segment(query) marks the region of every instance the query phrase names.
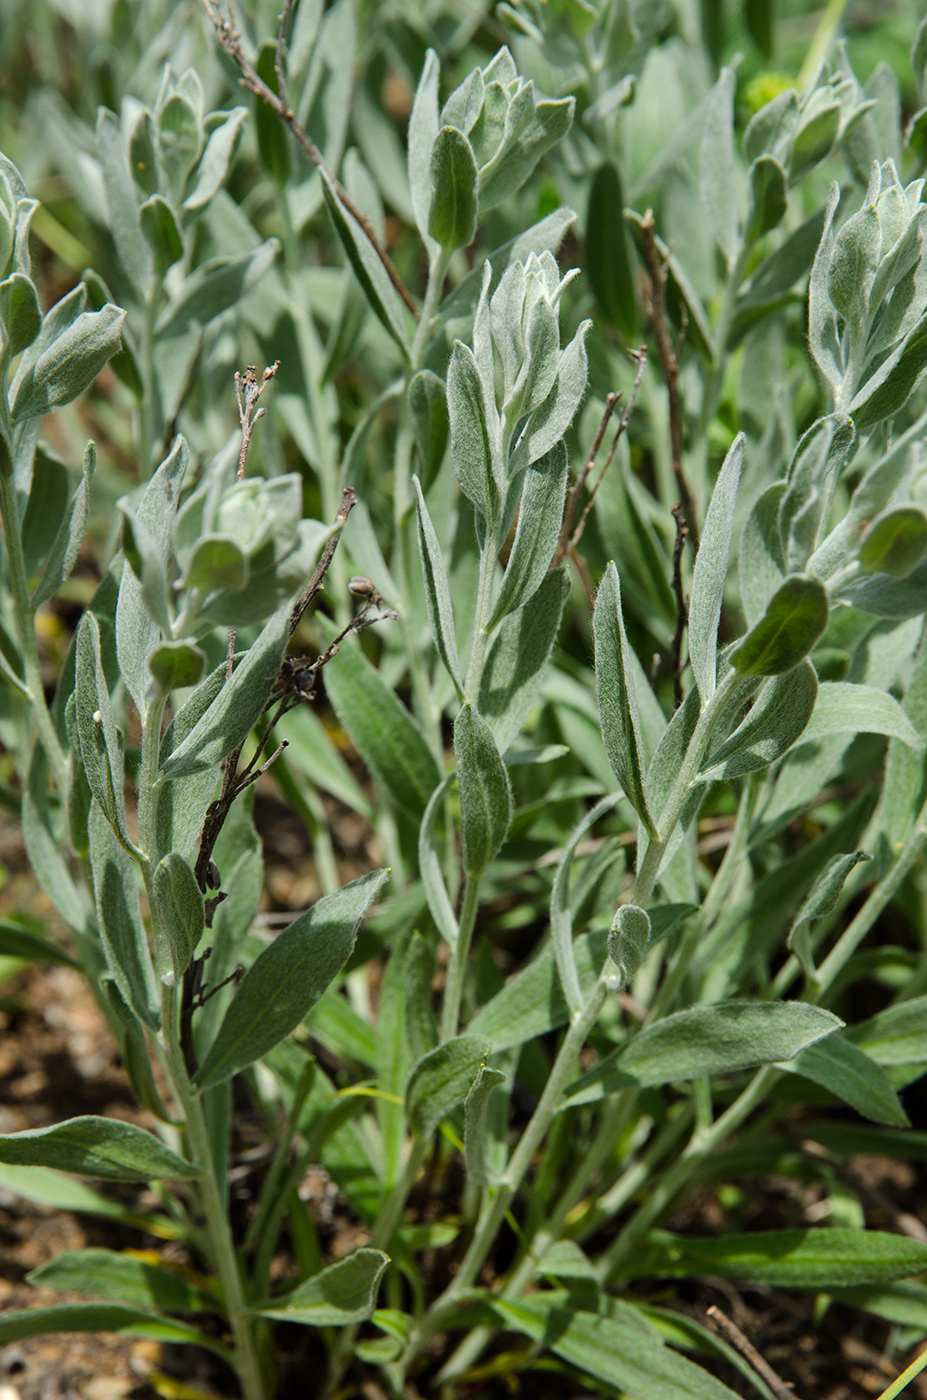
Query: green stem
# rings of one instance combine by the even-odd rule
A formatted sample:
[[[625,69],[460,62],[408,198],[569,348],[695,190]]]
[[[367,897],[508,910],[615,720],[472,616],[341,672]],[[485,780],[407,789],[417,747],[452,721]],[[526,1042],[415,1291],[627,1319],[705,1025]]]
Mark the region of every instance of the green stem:
[[[138,794],[138,834],[139,844],[150,869],[157,852],[156,814],[157,802],[157,792],[155,786],[160,757],[161,729],[167,698],[166,694],[152,702],[143,718],[141,756],[137,790]]]
[[[466,875],[457,941],[451,949],[442,1008],[441,1039],[442,1044],[457,1035],[468,960],[479,904],[480,886],[484,872],[480,871]]]
[[[849,0],[829,0],[819,22],[814,37],[801,67],[797,82],[799,92],[805,91],[813,81],[833,42]]]
[[[243,1283],[223,1197],[218,1182],[202,1105],[189,1080],[181,1051],[178,1029],[178,1004],[174,987],[162,984],[162,1044],[174,1094],[184,1117],[189,1149],[201,1172],[197,1183],[216,1266],[222,1286],[235,1345],[235,1360],[244,1400],[270,1400],[262,1379],[254,1324],[248,1316]]]
[[[2,516],[18,640],[23,661],[25,686],[28,693],[30,710],[37,735],[46,755],[62,804],[66,799],[68,788],[68,771],[67,762],[45,699],[33,611],[30,602],[26,569],[21,537],[19,513],[11,462],[4,441],[0,440],[0,483],[0,512]]]
[[[496,1188],[495,1193],[477,1228],[466,1255],[450,1285],[429,1310],[411,1336],[400,1366],[405,1369],[418,1353],[429,1337],[439,1330],[444,1321],[456,1308],[461,1294],[473,1285],[492,1247],[506,1214],[559,1107],[564,1089],[589,1032],[597,1020],[607,993],[606,978],[600,977],[583,1010],[576,1015],[565,1036],[538,1104]]]
[[[496,561],[495,538],[488,522],[486,523],[486,535],[481,553],[475,614],[470,654],[464,686],[465,694],[468,700],[475,703],[478,695],[484,661],[487,638],[486,625],[489,621]]]

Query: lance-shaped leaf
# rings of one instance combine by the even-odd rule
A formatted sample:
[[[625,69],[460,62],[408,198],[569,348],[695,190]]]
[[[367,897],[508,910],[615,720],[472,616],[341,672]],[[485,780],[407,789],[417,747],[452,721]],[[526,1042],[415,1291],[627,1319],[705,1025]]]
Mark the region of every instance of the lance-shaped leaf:
[[[33,343],[40,331],[42,318],[35,286],[29,277],[20,272],[15,272],[0,284],[0,320],[5,328],[7,341],[6,349],[10,359]]]
[[[180,1274],[146,1260],[105,1248],[88,1248],[63,1252],[32,1271],[26,1278],[32,1285],[67,1292],[72,1291],[115,1300],[126,1304],[159,1308],[174,1312],[220,1311],[221,1305],[216,1297],[206,1293]]]
[[[648,808],[644,783],[640,728],[630,655],[622,614],[620,584],[614,562],[610,562],[597,594],[594,617],[596,687],[603,740],[613,772],[651,837],[656,839],[656,826]]]
[[[787,941],[788,948],[795,953],[806,975],[812,976],[814,972],[814,962],[811,949],[810,930],[814,922],[830,913],[837,907],[844,884],[851,871],[861,862],[871,859],[864,851],[857,851],[853,853],[833,857],[818,876],[797,915]]]
[[[429,176],[432,194],[428,219],[428,234],[448,254],[471,243],[476,233],[478,209],[477,185],[479,177],[475,158],[467,137],[454,126],[444,126],[438,130],[431,150]]]
[[[419,869],[429,908],[437,930],[450,948],[457,943],[459,932],[457,920],[445,883],[435,839],[435,824],[444,802],[445,795],[455,776],[452,772],[446,776],[436,788],[429,801],[420,825],[418,847]]]
[[[717,244],[729,264],[736,256],[739,244],[738,215],[734,179],[736,165],[733,140],[733,116],[734,74],[729,68],[723,68],[717,82],[709,95],[699,154],[699,191],[704,218]]]
[[[744,455],[745,437],[740,433],[729,450],[712,493],[693,574],[688,620],[689,651],[693,672],[703,704],[710,699],[716,687],[717,636],[727,572],[737,495]]]
[[[455,475],[462,491],[483,515],[493,530],[497,527],[501,511],[503,488],[498,476],[493,447],[497,434],[495,403],[487,398],[477,363],[470,348],[456,340],[447,373],[447,395],[451,440],[451,452]]]
[[[845,733],[876,733],[899,739],[917,753],[923,752],[924,742],[905,714],[900,704],[888,692],[873,686],[843,682],[824,682],[819,688],[815,707],[805,732],[806,739],[818,739],[830,734]]]
[[[141,918],[133,863],[117,840],[98,803],[93,801],[88,822],[89,852],[100,937],[108,968],[125,1002],[144,1023],[153,1028],[159,1024],[158,993],[147,940]]]
[[[85,537],[90,500],[90,486],[95,471],[97,457],[95,444],[89,441],[83,455],[81,480],[62,519],[47,559],[43,574],[32,599],[32,607],[36,608],[54,596],[69,577],[76,561]]]
[[[409,351],[406,317],[404,306],[383,265],[360,226],[342,205],[328,172],[322,169],[321,175],[325,197],[336,231],[371,308],[398,345],[406,358]]]
[[[421,1137],[428,1137],[452,1109],[466,1100],[490,1053],[490,1044],[485,1038],[471,1035],[462,1035],[451,1040],[424,1055],[411,1071],[406,1090],[406,1108],[412,1130]]]
[[[184,211],[195,211],[206,207],[218,191],[224,181],[238,142],[243,124],[249,112],[245,106],[236,106],[228,112],[218,126],[213,127],[196,171],[196,182],[194,188],[184,201]]]
[[[904,578],[921,562],[927,549],[927,512],[912,504],[889,509],[872,522],[862,536],[857,557],[861,568],[867,573],[884,572],[895,578]]]
[[[42,416],[78,397],[93,381],[105,365],[120,349],[124,311],[108,303],[99,311],[81,313],[39,356],[20,381],[12,408],[13,421],[17,423]]]
[[[424,490],[431,485],[443,461],[449,437],[450,427],[445,382],[431,371],[426,369],[416,374],[409,383],[407,397],[411,420],[422,462],[421,474]]]
[[[871,1120],[892,1127],[909,1127],[909,1121],[888,1075],[869,1055],[842,1035],[836,1034],[802,1051],[784,1067],[814,1082]]]
[[[110,1332],[164,1342],[205,1347],[227,1362],[232,1361],[229,1349],[206,1333],[153,1311],[114,1302],[61,1304],[5,1312],[0,1319],[0,1346],[31,1337],[60,1333],[97,1333]]]
[[[141,598],[147,612],[160,631],[167,636],[171,634],[170,589],[166,564],[156,538],[137,517],[126,499],[124,498],[116,504],[123,517],[122,546],[125,559],[141,586]]]
[[[453,610],[448,579],[440,544],[429,513],[418,477],[413,475],[416,504],[419,546],[425,585],[425,593],[429,622],[439,656],[450,675],[460,697],[462,693]]]
[[[480,873],[497,854],[506,838],[513,816],[513,800],[508,774],[489,728],[478,716],[468,702],[460,711],[454,725],[454,748],[457,761],[461,820],[462,862],[468,874]]]
[[[798,665],[813,648],[825,630],[829,615],[828,591],[816,577],[794,574],[783,582],[772,597],[763,616],[731,654],[730,661],[735,669],[745,676],[783,674]]]
[[[577,946],[573,938],[573,917],[569,894],[569,882],[576,850],[580,842],[596,821],[614,807],[618,799],[617,794],[612,794],[600,800],[593,809],[584,816],[573,831],[558,865],[551,891],[550,906],[551,936],[564,997],[571,1015],[581,1011],[585,1004],[585,997],[581,986],[576,960]]]
[[[625,202],[618,167],[611,162],[605,162],[596,172],[590,188],[585,239],[586,269],[596,299],[606,315],[629,340],[636,334],[638,317],[629,244],[624,215]]]
[[[196,1165],[179,1157],[151,1134],[131,1124],[114,1119],[97,1116],[81,1116],[49,1127],[0,1136],[0,1162],[17,1165],[48,1167],[98,1179],[120,1181],[145,1181],[162,1178],[192,1181],[200,1174]]]
[[[885,1066],[916,1064],[927,1060],[927,996],[920,996],[896,1004],[859,1025],[852,1027],[847,1033],[848,1038],[863,1048],[879,1064]]]
[[[340,722],[348,733],[368,767],[397,803],[415,816],[421,816],[441,778],[437,763],[418,723],[357,647],[346,644],[326,670],[326,690]]]
[[[388,871],[380,870],[365,875],[319,901],[284,930],[259,956],[245,975],[195,1078],[201,1089],[221,1083],[268,1052],[292,1030],[312,1008],[351,955],[361,919],[387,879]]]
[[[411,199],[417,227],[423,238],[427,238],[432,198],[432,187],[430,175],[432,151],[439,127],[438,94],[440,67],[438,57],[432,48],[426,54],[410,117],[407,137],[408,157],[408,174]]]
[[[63,950],[45,938],[13,920],[0,919],[0,956],[29,960],[46,961],[79,968],[78,963]]]
[[[162,960],[161,974],[162,980],[176,986],[190,962],[204,927],[204,909],[202,895],[193,872],[182,856],[172,851],[162,859],[154,869],[153,890],[158,914],[160,930],[168,943],[167,958]]]
[[[480,679],[479,713],[491,728],[500,752],[505,754],[517,736],[532,705],[553,650],[570,587],[568,567],[548,571],[533,596],[517,611],[504,618],[490,646]]]
[[[677,1277],[714,1275],[763,1283],[773,1286],[825,1290],[830,1285],[849,1285],[884,1282],[921,1273],[927,1268],[927,1245],[901,1235],[868,1230],[835,1227],[824,1229],[794,1229],[734,1234],[715,1239],[699,1239],[660,1232],[655,1241],[657,1258],[648,1261],[659,1276]]]
[[[123,755],[101,660],[99,625],[93,613],[88,609],[82,617],[75,642],[75,686],[77,727],[83,766],[92,793],[122,842],[128,842],[123,787]]]
[[[745,240],[748,244],[752,244],[780,223],[786,212],[788,200],[788,186],[785,172],[779,162],[771,156],[765,155],[754,161],[749,170],[749,193],[750,203]]]
[[[699,775],[700,781],[729,780],[765,768],[782,756],[804,732],[813,712],[818,691],[817,674],[807,659],[790,672],[773,678],[765,684],[745,719],[721,746],[710,755]]]
[[[389,1256],[377,1249],[361,1248],[334,1263],[308,1279],[292,1291],[251,1307],[252,1312],[266,1317],[315,1327],[352,1325],[365,1320],[374,1310],[380,1280],[389,1262]]]
[[[502,585],[486,631],[491,631],[505,616],[523,605],[532,597],[546,577],[559,538],[568,468],[566,450],[562,441],[525,471],[517,526]]]
[[[487,1116],[490,1098],[495,1088],[504,1083],[507,1076],[501,1071],[483,1064],[465,1099],[465,1157],[468,1180],[477,1185],[489,1185],[489,1177],[487,1165]]]
[[[217,767],[245,738],[264,710],[288,637],[288,626],[291,604],[288,599],[270,618],[254,643],[193,728],[164,761],[158,775],[159,783]]]
[[[762,1064],[789,1060],[807,1046],[839,1029],[844,1024],[829,1011],[804,1003],[730,1001],[700,1005],[671,1015],[645,1029],[570,1086],[566,1102],[571,1105],[597,1100],[615,1089],[637,1085],[641,1087],[736,1071]]]

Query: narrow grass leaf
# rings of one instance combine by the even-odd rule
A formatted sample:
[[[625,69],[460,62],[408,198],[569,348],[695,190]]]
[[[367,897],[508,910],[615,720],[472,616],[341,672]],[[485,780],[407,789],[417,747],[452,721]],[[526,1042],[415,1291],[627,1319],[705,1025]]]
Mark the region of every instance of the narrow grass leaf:
[[[208,1334],[155,1312],[113,1302],[105,1303],[70,1303],[5,1312],[0,1318],[0,1346],[32,1337],[60,1333],[93,1332],[110,1332],[162,1342],[203,1347],[214,1352],[227,1362],[231,1362],[231,1354],[228,1348]]]
[[[662,1276],[683,1277],[710,1274],[775,1286],[822,1290],[833,1286],[876,1284],[909,1277],[927,1270],[927,1245],[899,1234],[836,1227],[824,1229],[793,1229],[735,1234],[715,1239],[697,1239],[660,1232],[651,1237],[655,1248],[654,1272]]]

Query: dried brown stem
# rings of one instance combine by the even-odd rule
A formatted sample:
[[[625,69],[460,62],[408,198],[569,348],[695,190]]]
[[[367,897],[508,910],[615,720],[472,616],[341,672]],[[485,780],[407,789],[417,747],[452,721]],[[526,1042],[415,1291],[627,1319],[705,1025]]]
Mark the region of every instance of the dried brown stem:
[[[336,530],[326,544],[318,565],[309,582],[294,605],[289,621],[288,636],[292,637],[306,609],[323,587],[325,577],[338,544],[343,526],[357,501],[356,494],[351,486],[343,489],[342,501],[336,519]]]
[[[682,512],[681,506],[678,502],[671,508],[676,525],[676,534],[673,553],[673,568],[672,587],[676,598],[677,612],[676,626],[671,647],[671,658],[674,692],[674,708],[678,708],[683,701],[682,686],[682,645],[684,632],[688,619],[687,605],[683,590],[681,572],[681,559],[684,546],[689,530]]]
[[[647,363],[646,347],[641,347],[639,351],[629,352],[638,362],[638,369],[628,401],[622,413],[611,448],[596,480],[578,525],[570,539],[569,546],[571,555],[577,550],[601,483],[614,457],[619,440],[626,429],[632,412]]]
[[[713,1305],[707,1309],[707,1315],[712,1321],[717,1329],[743,1356],[774,1393],[778,1400],[798,1400],[792,1388],[784,1382],[757,1350],[736,1324],[718,1307]]]
[[[328,167],[321,153],[307,134],[284,97],[276,93],[261,79],[241,48],[241,36],[234,24],[234,7],[229,3],[229,19],[221,18],[212,0],[200,0],[216,32],[220,45],[237,66],[241,74],[240,83],[269,106],[286,125],[312,164],[327,175],[340,203],[360,227],[382,265],[391,283],[416,321],[420,314],[415,302],[395,268],[367,218],[359,210]],[[278,37],[275,65],[279,64],[278,73],[282,70],[282,57],[285,40],[285,22],[288,18],[290,6],[284,8]],[[285,81],[282,85],[282,94],[286,91]]]
[[[680,341],[677,347],[673,345],[667,319],[665,293],[667,270],[657,248],[652,210],[648,210],[640,225],[644,243],[644,253],[650,280],[650,318],[668,394],[672,467],[676,480],[694,551],[698,552],[699,542],[695,505],[684,473],[682,459],[683,437],[682,411],[678,382]]]
[[[256,424],[265,414],[263,406],[255,411],[255,405],[266,387],[275,376],[280,364],[279,359],[271,366],[264,369],[261,381],[257,381],[256,366],[251,365],[247,367],[243,374],[236,371],[234,377],[235,392],[242,434],[237,477],[238,481],[244,480],[247,456],[253,431]]]
[[[552,569],[560,565],[567,551],[575,513],[581,493],[594,464],[609,422],[620,398],[619,393],[611,392],[606,396],[606,406],[591,449],[582,469],[579,473],[567,499],[563,522],[557,547],[551,565]]]

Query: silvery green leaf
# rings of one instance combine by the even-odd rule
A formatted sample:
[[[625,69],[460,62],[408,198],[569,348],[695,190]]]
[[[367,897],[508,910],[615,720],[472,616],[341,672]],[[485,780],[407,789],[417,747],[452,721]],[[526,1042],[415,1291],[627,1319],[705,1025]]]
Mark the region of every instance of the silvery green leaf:
[[[220,589],[238,590],[246,587],[249,577],[249,566],[247,557],[238,542],[230,535],[209,533],[202,536],[196,543],[187,560],[181,585],[188,589],[196,589],[205,594]]]
[[[632,904],[622,904],[618,909],[608,937],[608,948],[609,956],[618,969],[623,985],[627,986],[639,968],[651,941],[651,922],[646,910]]]
[[[374,1310],[380,1281],[389,1262],[389,1256],[378,1249],[362,1248],[354,1251],[310,1277],[293,1290],[252,1306],[250,1311],[265,1317],[314,1327],[354,1325],[368,1318]]]
[[[490,1185],[490,1180],[486,1151],[487,1117],[490,1098],[495,1088],[504,1083],[506,1078],[502,1071],[482,1065],[467,1095],[465,1102],[465,1158],[468,1181],[480,1186]]]
[[[116,610],[116,647],[120,671],[127,689],[143,720],[147,710],[147,694],[150,683],[148,659],[161,638],[159,626],[145,606],[142,585],[127,563],[123,567]],[[172,547],[173,526],[183,480],[189,460],[189,452],[185,439],[178,436],[171,451],[152,478],[137,508],[137,519],[154,541],[161,567],[166,575]]]
[[[911,619],[927,613],[927,562],[922,561],[904,578],[898,579],[886,574],[863,575],[838,587],[839,600],[862,612],[886,619]]]
[[[70,927],[79,932],[89,932],[91,923],[87,898],[82,887],[76,886],[63,850],[60,835],[55,829],[48,803],[48,765],[43,748],[36,744],[33,751],[22,796],[20,819],[22,836],[31,871],[40,887]]]
[[[58,455],[38,443],[32,463],[31,479],[28,484],[28,496],[20,527],[25,570],[28,576],[35,574],[47,556],[54,541],[56,532],[66,512],[71,488],[68,467]]]
[[[406,1036],[408,1041],[410,1060],[414,1063],[438,1044],[438,1032],[432,1004],[433,987],[437,968],[436,945],[431,934],[426,936],[416,930],[409,941],[405,959]]]
[[[694,570],[688,616],[688,642],[691,664],[703,705],[712,697],[716,687],[717,634],[726,581],[737,494],[743,464],[745,437],[739,433],[728,452],[711,496]]]
[[[713,1239],[664,1234],[659,1245],[668,1257],[655,1265],[662,1275],[709,1275],[752,1280],[776,1287],[790,1287],[829,1291],[830,1285],[857,1284],[902,1278],[922,1272],[927,1261],[927,1247],[918,1240],[876,1230],[833,1227],[818,1229],[803,1228],[786,1230],[759,1231]]]
[[[504,412],[507,429],[513,429],[525,414],[533,412],[547,399],[559,374],[561,356],[558,308],[542,296],[527,309],[522,346],[521,307],[516,312],[515,335],[508,337],[508,346],[499,343],[497,318],[493,314],[493,326],[502,356],[505,375],[505,391]],[[492,300],[495,305],[498,292]]]
[[[594,615],[596,687],[603,739],[613,772],[651,837],[656,837],[656,825],[649,811],[643,776],[643,765],[638,708],[629,658],[630,654],[622,616],[620,583],[614,562],[610,562],[599,588]]]
[[[779,246],[762,260],[738,296],[732,332],[732,344],[739,339],[738,328],[743,329],[751,323],[750,317],[761,313],[763,308],[772,307],[789,293],[799,279],[803,278],[813,263],[820,240],[826,211],[822,207],[785,238]]]
[[[699,774],[700,781],[730,780],[765,768],[782,756],[804,732],[813,712],[818,691],[817,677],[811,662],[806,659],[791,671],[771,679],[764,686],[745,719],[723,744],[709,755]]]
[[[130,1305],[156,1307],[178,1312],[219,1311],[221,1306],[215,1296],[204,1292],[179,1273],[124,1252],[103,1248],[86,1248],[62,1252],[32,1271],[27,1277],[34,1286],[113,1299]]]
[[[19,380],[11,409],[14,424],[41,417],[78,397],[93,381],[107,362],[121,347],[121,333],[125,312],[116,306],[106,305],[99,311],[83,312],[64,329],[38,356]]]
[[[498,525],[502,512],[504,486],[496,459],[495,445],[498,433],[496,404],[487,398],[476,359],[468,346],[456,340],[448,369],[447,382],[447,398],[450,424],[451,452],[455,475],[462,491],[481,513],[493,531]]]
[[[491,631],[506,615],[523,606],[537,591],[549,570],[559,537],[568,470],[566,450],[562,441],[528,468],[524,476],[517,527],[502,583],[487,629]]]
[[[703,215],[715,241],[729,264],[735,259],[739,246],[739,225],[734,178],[736,164],[734,156],[733,121],[734,74],[729,68],[723,68],[708,101],[699,154],[699,191]]]
[[[158,189],[159,174],[157,159],[155,129],[151,114],[147,109],[142,109],[132,129],[129,139],[129,161],[132,174],[136,184],[147,197]]]
[[[151,277],[151,258],[141,231],[135,187],[128,163],[119,122],[113,113],[102,107],[97,112],[96,144],[102,170],[110,227],[122,267],[139,296],[143,297]]]
[[[290,606],[288,601],[275,612],[234,672],[231,679],[224,684],[192,730],[162,763],[158,775],[158,784],[209,769],[214,769],[243,742],[263,711],[287,643]]]
[[[785,215],[788,203],[788,190],[786,174],[779,162],[773,156],[765,155],[752,162],[749,172],[749,190],[750,206],[746,226],[745,241],[750,246],[779,224]]]
[[[551,938],[564,999],[570,1016],[582,1010],[585,1002],[576,961],[576,943],[573,938],[573,916],[569,893],[571,870],[579,842],[600,818],[614,807],[618,798],[616,794],[611,794],[598,802],[593,809],[584,816],[572,833],[558,865],[551,891],[550,904]]]
[[[581,323],[574,337],[561,353],[556,380],[544,402],[531,413],[513,449],[509,466],[510,475],[530,465],[552,449],[561,440],[568,429],[584,396],[588,377],[588,364],[585,346],[585,338],[592,323],[587,319]]]
[[[776,95],[754,114],[747,126],[743,139],[743,150],[748,161],[754,161],[768,153],[780,157],[786,153],[792,135],[798,124],[800,114],[798,96],[795,90],[791,88]]]
[[[156,114],[158,154],[168,187],[175,200],[179,203],[189,174],[197,160],[202,144],[202,135],[199,111],[185,93],[176,90],[159,108]]]
[[[346,644],[326,670],[326,690],[336,714],[373,774],[397,803],[416,817],[423,813],[442,775],[417,721],[358,648]]]
[[[133,864],[114,836],[98,805],[93,803],[89,823],[89,853],[99,930],[108,969],[125,1002],[142,1022],[155,1029],[160,1021],[157,986],[147,941],[141,919]]]
[[[413,429],[421,456],[422,466],[420,474],[425,490],[432,483],[443,461],[448,441],[450,429],[448,413],[446,384],[430,370],[426,369],[416,374],[409,383],[407,398]]]
[[[606,160],[596,171],[590,187],[585,236],[586,269],[596,300],[610,321],[630,340],[637,332],[638,316],[631,256],[624,216],[625,200],[619,171],[616,164]]]
[[[899,1002],[847,1031],[847,1038],[863,1048],[869,1056],[882,1066],[917,1064],[927,1060],[927,997],[920,996]]]
[[[804,735],[805,739],[816,739],[836,733],[875,733],[897,738],[919,754],[924,750],[924,742],[911,724],[897,700],[887,692],[874,686],[842,682],[825,682],[819,688],[816,705]]]
[[[156,797],[157,854],[177,850],[187,859],[195,858],[195,847],[201,831],[206,809],[215,792],[219,777],[215,769],[206,769],[177,782],[166,782],[158,787]],[[199,684],[190,697],[177,711],[161,739],[160,755],[162,764],[188,736],[226,684],[226,662],[224,661]],[[243,654],[239,653],[234,659],[240,663]]]
[[[830,508],[838,476],[856,440],[854,421],[844,415],[834,414],[820,419],[801,437],[788,468],[787,486],[780,505],[778,524],[778,534],[784,549],[787,574],[801,572],[820,542],[822,533],[829,523]]]
[[[750,627],[762,617],[770,599],[785,577],[786,573],[783,548],[778,530],[778,520],[780,503],[786,489],[786,482],[776,482],[766,488],[756,500],[746,521],[740,547],[738,562],[741,600],[747,622]]]
[[[761,1064],[790,1060],[807,1046],[838,1030],[844,1024],[830,1012],[807,1003],[789,1002],[726,1001],[696,1006],[669,1016],[645,1028],[568,1088],[567,1106],[594,1101],[617,1089],[636,1085],[642,1087],[737,1071]]]
[[[866,1052],[838,1033],[803,1050],[784,1067],[791,1072],[801,1075],[822,1087],[870,1120],[892,1127],[902,1128],[911,1126],[908,1118],[886,1072]]]
[[[459,697],[463,694],[450,589],[440,544],[428,511],[421,485],[417,476],[412,477],[415,492],[419,547],[424,578],[426,603],[430,627],[437,651],[453,681]]]
[[[429,1137],[451,1109],[465,1101],[486,1062],[492,1048],[486,1039],[472,1035],[462,1035],[451,1040],[424,1055],[411,1071],[406,1091],[406,1110],[412,1130],[423,1139]]]
[[[818,876],[810,892],[801,906],[787,940],[787,947],[794,952],[807,976],[814,976],[814,965],[810,940],[811,925],[818,919],[830,914],[837,906],[847,877],[859,863],[872,859],[864,851],[833,857]]]
[[[428,239],[428,227],[432,196],[430,173],[431,155],[439,124],[438,105],[439,61],[434,50],[428,49],[414,101],[408,129],[408,177],[416,224],[423,239]]]
[[[181,641],[165,641],[155,647],[148,659],[149,669],[160,695],[166,695],[177,689],[195,687],[202,677],[206,662],[206,655],[193,643]]]
[[[513,195],[527,180],[542,155],[565,136],[572,124],[575,102],[574,98],[535,100],[532,84],[528,83],[513,99],[506,114],[503,138],[494,155],[480,169],[479,205],[481,214]],[[518,124],[529,106],[534,108],[528,121]],[[518,113],[512,110],[518,107],[524,108]],[[484,70],[484,81],[489,70]]]
[[[614,1393],[652,1400],[735,1400],[735,1393],[709,1372],[664,1344],[663,1339],[641,1311],[619,1300],[609,1301],[609,1316],[580,1309],[576,1293],[552,1289],[515,1300],[489,1292],[485,1299],[507,1331],[523,1333],[539,1347],[547,1347],[573,1368],[599,1379]]]
[[[42,318],[35,286],[29,277],[20,272],[15,272],[0,284],[0,317],[5,333],[5,354],[12,358],[32,344],[40,331]]]
[[[843,356],[838,335],[836,313],[830,298],[829,283],[830,266],[834,255],[835,241],[833,222],[840,196],[839,186],[834,183],[826,207],[824,224],[809,283],[809,345],[819,370],[835,393],[841,388],[844,374]]]
[[[478,206],[477,194],[478,174],[476,161],[467,138],[455,126],[443,126],[438,131],[432,147],[429,174],[432,193],[427,232],[441,247],[446,254],[470,245],[476,233]]]
[[[468,874],[481,873],[498,853],[506,838],[513,815],[513,802],[510,782],[491,731],[470,704],[465,703],[454,722],[454,749],[457,760],[461,821],[462,863]]]
[[[168,944],[166,964],[160,968],[162,980],[172,979],[172,985],[179,985],[181,977],[191,961],[204,927],[203,898],[192,869],[177,852],[171,852],[160,861],[154,869],[153,888],[160,929]]]
[[[159,277],[163,278],[169,269],[184,256],[184,244],[182,234],[172,207],[160,194],[154,194],[140,207],[139,214],[142,231],[152,252],[155,269]]]
[[[111,1118],[88,1115],[73,1118],[49,1127],[10,1134],[0,1135],[0,1161],[12,1164],[48,1167],[98,1179],[129,1182],[159,1179],[194,1180],[201,1174],[196,1165],[179,1157],[150,1133],[132,1124]]]
[[[243,124],[249,109],[240,105],[230,110],[219,124],[213,127],[196,170],[196,181],[193,189],[184,201],[184,211],[195,212],[206,207],[224,182],[236,149]]]
[[[141,598],[146,611],[161,633],[169,637],[172,629],[169,595],[170,586],[165,562],[157,539],[137,517],[125,497],[116,504],[123,517],[122,538],[122,552],[141,589]]]
[[[482,71],[478,68],[471,71],[459,86],[451,93],[442,109],[440,123],[453,125],[467,136],[480,118],[484,103],[486,85]]]
[[[492,731],[500,752],[505,755],[520,731],[548,664],[557,635],[570,586],[569,570],[565,568],[548,570],[536,591],[524,605],[504,618],[490,645],[481,674],[478,705],[480,714]]]
[[[494,249],[486,259],[492,268],[490,292],[495,289],[507,267],[517,262],[525,263],[532,253],[539,256],[545,251],[556,251],[560,246],[568,228],[575,222],[576,213],[563,206],[530,227],[523,233]],[[473,268],[450,293],[440,307],[438,321],[445,323],[469,319],[481,293],[484,275],[484,263]]]
[[[867,201],[860,210],[845,222],[836,237],[828,271],[828,291],[832,304],[845,323],[851,336],[860,334],[864,330],[870,305],[870,293],[879,265],[882,248],[882,228],[878,209]]]
[[[921,562],[927,549],[927,514],[918,506],[904,505],[888,509],[869,525],[862,536],[857,556],[861,567],[867,573],[881,571],[895,578],[904,578]]]
[[[55,595],[65,581],[69,578],[84,540],[89,509],[90,486],[96,466],[96,446],[89,441],[83,455],[81,480],[62,519],[47,559],[43,573],[32,599],[32,608],[37,608]]]
[[[409,343],[405,309],[381,262],[363,231],[351,215],[342,206],[327,171],[321,172],[326,201],[339,238],[370,305],[377,317],[397,343],[404,357],[408,359]]]
[[[350,956],[362,918],[388,878],[388,871],[378,870],[356,879],[318,902],[291,924],[262,952],[246,973],[195,1078],[200,1089],[223,1082],[268,1052],[306,1016]]]
[[[797,574],[786,578],[771,599],[764,614],[730,656],[731,665],[745,676],[782,674],[796,666],[811,651],[826,628],[829,615],[828,591],[819,580],[813,577]]]
[[[242,257],[217,257],[204,262],[183,282],[179,291],[163,310],[156,323],[155,332],[165,358],[174,352],[171,343],[193,331],[197,331],[223,312],[236,305],[275,261],[279,248],[278,240],[270,238]]]
[[[857,391],[848,408],[859,430],[863,431],[886,419],[894,417],[906,403],[922,379],[927,368],[927,328],[922,321]]]
[[[447,775],[439,784],[430,798],[419,828],[418,851],[419,869],[430,912],[440,935],[451,948],[456,944],[459,932],[456,916],[446,887],[436,846],[435,825],[446,794],[455,777],[454,773]]]
[[[203,1347],[213,1352],[228,1364],[230,1360],[229,1348],[205,1332],[153,1311],[111,1301],[106,1302],[70,1303],[7,1311],[0,1322],[0,1345],[32,1337],[58,1333],[97,1333],[108,1332],[160,1342]],[[101,1119],[95,1121],[106,1122],[115,1121]]]
[[[123,843],[128,842],[123,787],[123,754],[101,661],[99,625],[93,613],[87,610],[82,617],[75,641],[75,679],[76,713],[82,761],[89,785],[97,802]]]

